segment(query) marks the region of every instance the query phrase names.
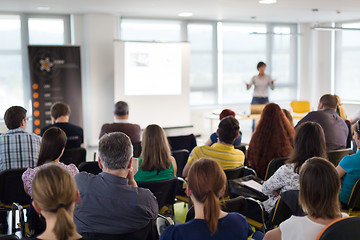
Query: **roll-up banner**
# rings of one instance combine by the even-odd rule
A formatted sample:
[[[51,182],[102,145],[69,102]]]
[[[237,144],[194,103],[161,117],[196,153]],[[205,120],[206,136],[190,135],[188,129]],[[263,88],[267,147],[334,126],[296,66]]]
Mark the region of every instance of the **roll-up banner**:
[[[70,122],[83,127],[82,107],[81,84],[80,46],[41,46],[29,45],[28,50],[30,69],[31,88],[33,132],[39,135],[41,128],[51,124],[50,106],[54,103],[60,101],[66,103],[70,106],[71,110]]]

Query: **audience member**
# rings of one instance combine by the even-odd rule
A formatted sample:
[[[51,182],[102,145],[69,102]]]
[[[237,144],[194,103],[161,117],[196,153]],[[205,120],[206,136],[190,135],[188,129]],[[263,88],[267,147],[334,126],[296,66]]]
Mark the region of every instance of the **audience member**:
[[[28,119],[26,115],[27,111],[23,108],[19,106],[10,107],[5,113],[4,120],[6,125],[9,130],[4,134],[0,134],[0,171],[8,169],[21,168],[34,167],[39,154],[40,145],[41,137],[31,133],[25,132],[26,128]]]
[[[206,141],[205,145],[210,146],[213,144],[218,142],[218,136],[216,132],[215,132],[211,134],[210,138]],[[225,109],[220,113],[219,117],[221,121],[224,117],[231,116],[235,117],[235,112],[229,109]],[[239,136],[237,137],[233,143],[234,146],[239,146],[241,145],[241,141],[242,137],[241,132],[239,132]]]
[[[294,127],[293,118],[290,112],[286,109],[282,109],[282,110],[284,113],[286,117],[289,121],[292,127]]]
[[[181,240],[202,240],[211,239],[215,240],[220,239],[241,239],[245,240],[252,235],[253,232],[245,217],[238,213],[227,213],[221,210],[220,205],[219,198],[224,194],[226,186],[226,177],[224,172],[218,163],[212,160],[206,159],[201,159],[194,163],[189,172],[188,181],[187,193],[194,205],[195,215],[195,219],[183,224],[172,225],[167,228],[161,236],[161,240],[170,240],[174,239]],[[262,234],[260,234],[259,239],[262,239]]]
[[[57,127],[61,129],[66,133],[67,139],[66,148],[79,148],[84,141],[83,133],[83,129],[82,128],[71,123],[69,123],[69,119],[71,112],[70,106],[67,104],[61,102],[57,102],[52,105],[50,110],[51,116],[52,125],[47,126],[42,129],[40,134],[42,137],[46,130],[50,128],[51,127]]]
[[[331,151],[346,148],[347,140],[349,133],[348,127],[343,119],[337,115],[336,111],[337,107],[337,100],[335,96],[330,94],[326,94],[321,97],[319,102],[318,111],[314,111],[307,114],[304,118],[300,120],[297,126],[304,122],[311,121],[316,122],[320,124],[324,130],[327,148],[327,151]]]
[[[103,172],[97,175],[81,172],[75,176],[76,183],[80,192],[81,200],[75,210],[74,217],[78,232],[86,236],[86,233],[121,234],[129,233],[137,231],[142,228],[146,227],[149,223],[157,218],[158,210],[158,205],[155,197],[148,189],[138,188],[133,176],[132,161],[133,148],[129,137],[123,133],[110,133],[103,136],[99,142],[99,166]]]
[[[342,159],[336,169],[339,175],[340,179],[344,177],[342,181],[342,187],[340,193],[340,201],[345,204],[347,204],[349,199],[352,192],[353,187],[355,184],[360,178],[360,151],[357,151],[357,153],[352,155],[346,156]],[[359,149],[360,143],[360,126],[359,119],[354,126],[354,138],[357,146]]]
[[[266,233],[264,240],[290,239],[293,240],[305,240],[315,239],[325,226],[337,219],[344,217],[347,214],[342,214],[340,210],[340,203],[338,197],[338,193],[340,189],[340,181],[334,166],[327,160],[319,157],[315,157],[306,161],[300,169],[299,179],[300,183],[299,202],[303,209],[308,215],[303,217],[292,216],[287,220],[281,223],[279,227]]]
[[[267,181],[265,181],[262,187],[262,192],[270,198],[264,202],[265,210],[270,213],[279,197],[280,194],[289,190],[299,190],[299,171],[303,163],[308,159],[312,157],[320,157],[325,158],[327,157],[326,150],[325,136],[321,127],[318,123],[312,122],[305,122],[299,126],[296,130],[294,142],[294,149],[285,165],[281,166]]]
[[[233,143],[237,138],[239,134],[239,122],[232,116],[228,116],[221,120],[218,126],[217,134],[219,137],[219,141],[211,146],[198,146],[193,149],[183,170],[183,176],[187,177],[190,167],[193,163],[202,158],[206,158],[214,160],[218,162],[223,169],[229,169],[241,166],[244,164],[245,157],[243,152],[239,150],[234,148]]]
[[[347,118],[343,104],[342,105],[341,100],[339,96],[337,95],[333,95],[335,96],[337,100],[337,104],[336,111],[337,115],[341,117],[345,122]]]
[[[137,181],[156,181],[169,179],[174,177],[176,174],[177,167],[175,159],[171,156],[171,152],[169,144],[166,136],[164,130],[160,126],[156,125],[150,125],[145,128],[143,133],[142,140],[142,151],[140,155],[139,162],[139,168],[137,172],[133,178]]]
[[[104,124],[101,129],[99,138],[101,138],[104,134],[114,132],[120,132],[124,133],[128,136],[129,136],[132,142],[138,142],[140,141],[141,129],[139,125],[130,123],[128,122],[129,114],[129,107],[127,103],[123,101],[120,101],[115,104],[114,115],[114,123],[112,123]]]
[[[26,192],[32,197],[32,190],[31,188],[32,182],[37,172],[48,163],[54,163],[64,168],[70,172],[73,177],[79,172],[77,168],[74,164],[66,165],[59,161],[64,151],[67,141],[65,132],[61,129],[57,127],[51,127],[46,130],[43,135],[41,142],[39,156],[37,163],[37,167],[33,168],[29,168],[23,173],[22,178],[25,188]]]
[[[37,212],[43,216],[46,220],[46,230],[36,238],[31,238],[35,240],[38,239],[70,240],[83,239],[81,235],[76,231],[76,227],[73,221],[73,215],[75,204],[79,199],[79,193],[76,187],[76,184],[72,176],[65,169],[54,164],[47,164],[47,166],[38,171],[33,181],[32,187],[34,199],[33,205]]]
[[[247,158],[251,166],[256,172],[258,176],[262,179],[264,178],[268,164],[272,159],[282,157],[288,157],[293,149],[293,140],[295,131],[286,117],[279,105],[274,103],[270,103],[265,106],[262,112],[260,119],[251,138],[247,153]]]
[[[57,127],[52,127],[46,130],[41,140],[39,156],[37,163],[37,167],[33,169],[29,168],[23,173],[22,178],[24,185],[25,191],[33,198],[32,189],[32,183],[35,176],[38,171],[49,163],[54,163],[59,166],[65,168],[73,177],[79,172],[77,168],[74,164],[66,165],[60,162],[60,158],[62,155],[66,145],[66,135],[64,131]],[[31,204],[29,210],[27,217],[29,225],[29,229],[36,235],[42,233],[45,229],[45,223],[44,219],[39,217],[36,213]]]

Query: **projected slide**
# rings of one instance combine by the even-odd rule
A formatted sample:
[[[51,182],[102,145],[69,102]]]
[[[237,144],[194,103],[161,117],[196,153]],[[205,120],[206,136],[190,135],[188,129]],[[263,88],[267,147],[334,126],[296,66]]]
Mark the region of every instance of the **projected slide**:
[[[170,43],[151,43],[125,42],[125,66],[124,70],[125,84],[124,86],[125,90],[125,95],[181,95],[181,45]]]

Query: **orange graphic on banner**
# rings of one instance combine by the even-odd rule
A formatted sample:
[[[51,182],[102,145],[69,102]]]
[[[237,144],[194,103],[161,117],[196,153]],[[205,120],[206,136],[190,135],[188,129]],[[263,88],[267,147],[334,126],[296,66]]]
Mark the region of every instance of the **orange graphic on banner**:
[[[39,126],[40,124],[40,120],[36,119],[34,122],[34,125]]]
[[[34,133],[39,135],[41,131],[39,128],[36,128],[34,131]]]
[[[34,111],[34,116],[37,117],[40,115],[40,112],[37,110]]]
[[[36,99],[39,97],[39,94],[36,92],[33,93],[33,98]]]
[[[36,100],[33,104],[34,108],[38,108],[39,106],[39,102],[37,101]]]
[[[32,86],[33,89],[36,90],[37,90],[39,86],[38,85],[37,83],[34,83]]]

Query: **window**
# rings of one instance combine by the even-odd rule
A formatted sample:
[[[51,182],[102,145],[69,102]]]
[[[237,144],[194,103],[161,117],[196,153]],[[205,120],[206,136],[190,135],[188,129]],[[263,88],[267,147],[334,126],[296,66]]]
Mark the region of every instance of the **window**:
[[[360,43],[358,39],[360,38],[360,30],[344,30],[336,32],[336,55],[335,59],[336,63],[335,74],[335,93],[344,101],[360,101],[360,96],[358,93],[358,89],[360,89],[360,70],[359,66],[360,58]],[[349,23],[345,24],[341,24],[340,26],[346,28],[360,28],[360,23]]]
[[[24,106],[30,114],[31,110],[29,91],[28,71],[27,44],[38,44],[57,45],[70,44],[70,31],[69,16],[64,16],[52,15],[50,16],[18,14],[16,15],[0,15],[0,103],[0,118],[3,118],[6,109],[14,105]]]
[[[6,109],[13,105],[24,105],[23,91],[24,91],[22,75],[22,66],[21,43],[21,27],[20,16],[12,15],[0,15],[0,87],[0,118],[3,118]]]
[[[190,99],[190,105],[197,105],[216,104],[217,100],[217,86],[215,74],[213,70],[216,59],[216,54],[214,57],[213,28],[213,24],[205,24],[189,23],[187,26],[188,36],[188,40],[191,45],[190,70],[190,84],[191,88]]]
[[[29,44],[36,45],[52,44],[53,45],[61,45],[65,44],[65,35],[64,37],[65,26],[64,19],[54,18],[28,18],[29,38]]]
[[[227,104],[243,102],[251,102],[252,90],[247,91],[246,88],[245,82],[250,82],[251,79],[257,72],[256,66],[259,61],[267,62],[266,55],[266,34],[267,29],[265,24],[241,24],[223,23],[221,28],[222,38],[222,49],[219,49],[219,54],[222,54],[222,67],[223,71],[222,88],[221,96],[220,100],[222,104]]]

